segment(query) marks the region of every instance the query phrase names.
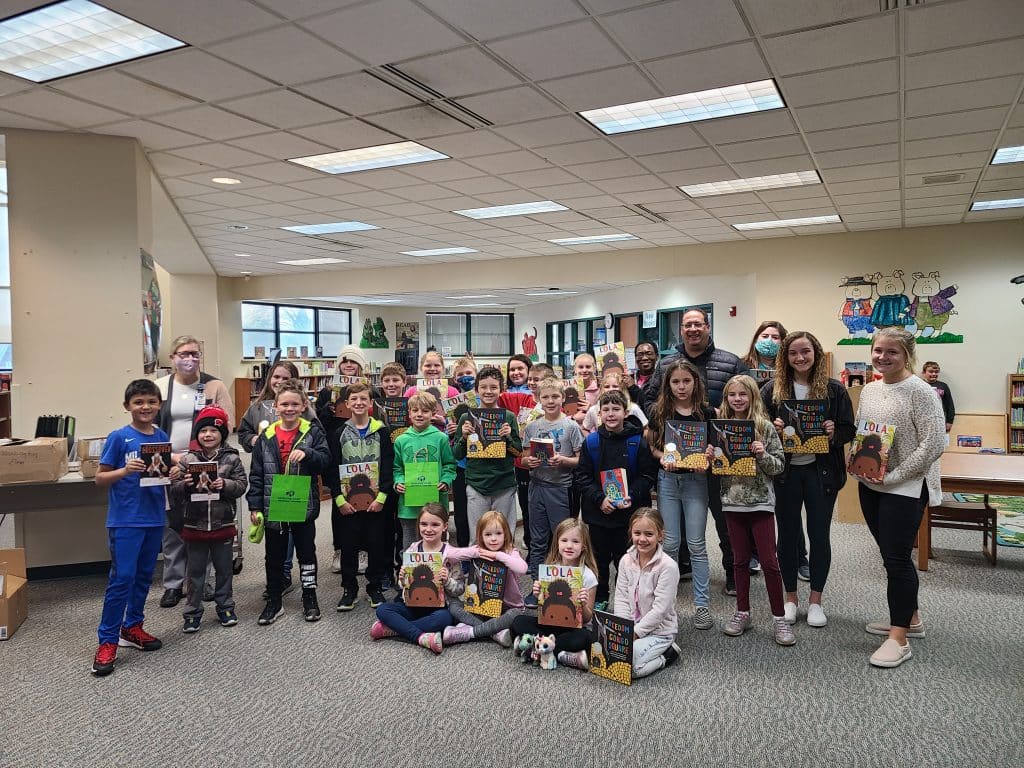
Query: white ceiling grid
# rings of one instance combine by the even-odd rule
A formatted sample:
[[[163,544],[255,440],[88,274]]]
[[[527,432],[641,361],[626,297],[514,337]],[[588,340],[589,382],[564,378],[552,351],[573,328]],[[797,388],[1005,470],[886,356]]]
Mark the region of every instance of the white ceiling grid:
[[[320,269],[277,264],[283,260],[332,256],[349,260],[333,269],[496,259],[1021,217],[1021,209],[969,213],[971,201],[1024,196],[1024,164],[989,166],[995,148],[1024,143],[1024,3],[1017,0],[931,0],[884,13],[876,0],[656,0],[175,0],[101,0],[109,7],[189,44],[188,48],[40,85],[0,75],[0,126],[84,131],[137,137],[218,274],[276,274]],[[774,77],[787,108],[607,137],[576,115],[577,111],[764,79]],[[332,176],[286,162],[287,158],[411,140],[451,156],[449,160]],[[818,170],[821,185],[689,199],[677,186],[798,171]],[[474,222],[450,211],[549,199],[569,211]],[[334,235],[344,246],[279,229],[339,220],[363,221],[380,229]],[[738,232],[733,223],[838,214],[843,224]],[[549,239],[630,232],[639,240],[566,247]],[[480,253],[421,258],[399,252],[455,246],[474,248]],[[0,1],[4,17],[45,3]],[[954,174],[946,183],[924,184],[930,174]],[[226,188],[210,181],[226,175],[241,182]]]

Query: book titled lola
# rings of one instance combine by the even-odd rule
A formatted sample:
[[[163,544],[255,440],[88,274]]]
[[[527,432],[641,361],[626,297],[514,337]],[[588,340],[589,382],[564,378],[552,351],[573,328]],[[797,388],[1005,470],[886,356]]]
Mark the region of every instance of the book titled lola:
[[[361,376],[344,376],[337,373],[333,378],[331,384],[331,399],[334,406],[335,417],[342,419],[347,419],[351,418],[351,411],[348,406],[345,395],[345,391],[350,385],[358,383],[369,383],[369,379]]]
[[[391,438],[392,442],[409,427],[408,408],[408,400],[404,397],[388,397],[384,399],[382,404],[383,416],[391,431]]]
[[[784,452],[796,454],[826,454],[829,450],[829,441],[824,425],[828,412],[828,399],[794,400],[781,400],[777,415],[783,423],[781,439]]]
[[[140,486],[144,487],[166,485],[170,485],[171,451],[171,444],[167,442],[157,442],[153,443],[143,443],[140,447],[139,457],[146,463],[140,479]]]
[[[462,416],[473,408],[479,407],[480,403],[479,399],[474,391],[468,391],[449,398],[442,398],[440,402],[446,418],[449,422],[453,422],[457,423]]]
[[[538,599],[538,622],[542,625],[552,627],[581,628],[582,624],[582,607],[577,597],[583,587],[583,566],[568,566],[556,564],[540,564],[538,571],[538,580],[540,584],[540,593]]]
[[[192,491],[189,499],[194,502],[215,501],[220,499],[220,493],[212,488],[212,484],[218,477],[218,465],[216,461],[209,462],[194,462],[188,465],[187,469],[192,479]]]
[[[464,596],[464,607],[470,613],[495,619],[502,614],[504,593],[507,576],[507,567],[501,563],[480,559],[471,560],[468,582]]]
[[[339,474],[341,483],[342,493],[348,503],[357,511],[366,511],[376,498],[379,490],[379,462],[360,462],[339,465]]]
[[[714,419],[709,422],[708,433],[709,445],[713,446],[714,455],[711,461],[712,473],[717,475],[756,476],[756,464],[751,447],[756,438],[755,424],[753,420],[734,420]]]
[[[592,644],[590,662],[590,672],[600,677],[626,685],[631,685],[632,675],[633,644],[635,633],[635,620],[620,617],[604,611],[594,611],[598,640]]]
[[[476,431],[467,437],[467,459],[502,459],[507,457],[507,444],[505,438],[500,435],[499,431],[505,422],[505,409],[481,408],[474,408],[469,412]]]
[[[626,468],[615,468],[607,470],[600,471],[600,481],[603,495],[616,507],[621,507],[626,506],[626,500],[629,496],[627,473]]]
[[[418,378],[416,381],[416,388],[420,391],[436,390],[440,398],[441,393],[446,393],[449,387],[448,380],[441,378]]]
[[[878,481],[883,479],[887,470],[890,451],[895,433],[895,426],[868,420],[860,420],[851,447],[847,469],[850,474]]]
[[[426,552],[408,551],[403,554],[402,578],[404,601],[407,606],[418,608],[439,608],[445,606],[444,586],[441,577],[443,566],[443,552]]]
[[[666,460],[674,461],[676,468],[707,470],[708,462],[706,454],[707,438],[707,423],[699,422],[676,420],[665,421],[665,445],[664,455]]]
[[[624,343],[622,341],[593,347],[594,356],[600,370],[603,372],[606,365],[613,364],[617,364],[625,369],[627,364],[626,359],[627,353]]]

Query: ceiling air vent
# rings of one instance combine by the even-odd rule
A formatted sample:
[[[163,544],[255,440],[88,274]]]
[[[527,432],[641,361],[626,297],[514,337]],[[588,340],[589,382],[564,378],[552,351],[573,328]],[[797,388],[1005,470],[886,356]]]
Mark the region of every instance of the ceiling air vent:
[[[625,208],[632,213],[640,216],[654,223],[662,223],[667,222],[667,219],[662,215],[655,212],[640,204],[628,204],[623,206]]]
[[[879,0],[880,5],[880,9],[882,12],[896,10],[900,8],[923,5],[927,0]]]
[[[323,250],[338,251],[347,251],[366,248],[366,246],[337,239],[322,235],[304,235],[305,238],[313,239],[330,244],[335,247],[325,248],[321,246],[312,246]]]
[[[403,71],[393,64],[386,64],[381,66],[363,70],[368,74],[430,107],[474,129],[493,126],[492,122]]]
[[[943,174],[935,174],[922,176],[922,185],[937,185],[954,183],[962,181],[964,177],[964,173],[947,173]]]

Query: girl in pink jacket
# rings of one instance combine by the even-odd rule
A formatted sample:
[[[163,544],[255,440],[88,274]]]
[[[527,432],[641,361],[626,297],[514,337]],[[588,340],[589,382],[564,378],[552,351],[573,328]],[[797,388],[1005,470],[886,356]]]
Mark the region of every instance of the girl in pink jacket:
[[[614,600],[614,615],[634,620],[633,663],[633,677],[644,677],[672,664],[679,658],[680,650],[674,641],[678,630],[678,620],[675,607],[679,577],[678,567],[674,560],[664,553],[661,544],[664,538],[664,522],[659,512],[646,506],[636,510],[630,519],[629,526],[632,545],[619,562]]]

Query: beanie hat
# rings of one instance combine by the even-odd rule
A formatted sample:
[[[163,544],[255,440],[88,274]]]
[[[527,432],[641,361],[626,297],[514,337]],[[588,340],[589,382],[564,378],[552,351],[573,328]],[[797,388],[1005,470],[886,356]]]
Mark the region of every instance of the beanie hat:
[[[194,420],[192,434],[192,440],[196,440],[199,432],[204,427],[215,427],[220,431],[223,441],[227,440],[229,430],[227,413],[221,408],[217,406],[205,406],[198,414]]]
[[[350,344],[342,348],[337,357],[336,363],[340,364],[343,360],[347,360],[356,363],[360,366],[361,370],[365,372],[367,368],[367,361],[363,354],[356,345]]]

